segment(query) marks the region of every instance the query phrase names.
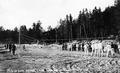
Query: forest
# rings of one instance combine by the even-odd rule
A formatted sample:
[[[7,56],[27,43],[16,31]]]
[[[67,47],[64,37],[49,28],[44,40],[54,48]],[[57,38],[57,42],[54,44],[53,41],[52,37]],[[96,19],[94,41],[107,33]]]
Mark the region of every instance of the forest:
[[[32,27],[27,29],[26,25],[22,25],[20,28],[20,31],[19,29],[19,28],[15,27],[13,30],[7,29],[5,30],[3,26],[0,26],[0,43],[7,43],[11,41],[15,43],[18,43],[19,39],[18,37],[20,36],[21,43],[30,43],[39,41],[40,42],[47,42],[51,43],[56,42],[62,42],[74,40],[88,39],[91,38],[98,38],[103,39],[107,37],[110,37],[111,35],[120,37],[120,2],[119,0],[115,0],[115,2],[113,6],[106,7],[104,11],[100,10],[102,9],[100,8],[95,7],[92,11],[90,11],[86,8],[81,11],[79,11],[79,14],[77,18],[75,20],[74,17],[73,18],[72,14],[67,14],[64,19],[60,19],[59,22],[60,25],[55,28],[53,28],[50,26],[49,26],[47,31],[44,30],[41,26],[42,23],[39,19],[38,22],[33,23]],[[20,32],[19,34],[19,30]]]

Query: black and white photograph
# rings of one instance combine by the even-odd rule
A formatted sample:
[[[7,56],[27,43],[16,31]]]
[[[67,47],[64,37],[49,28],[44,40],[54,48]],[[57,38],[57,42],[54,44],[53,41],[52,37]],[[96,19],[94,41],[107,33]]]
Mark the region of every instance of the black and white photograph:
[[[0,0],[0,73],[120,73],[120,0]]]

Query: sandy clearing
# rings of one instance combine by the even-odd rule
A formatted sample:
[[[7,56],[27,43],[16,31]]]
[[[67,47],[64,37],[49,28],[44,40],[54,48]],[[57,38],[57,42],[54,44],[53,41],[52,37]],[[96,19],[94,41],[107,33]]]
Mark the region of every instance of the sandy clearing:
[[[41,48],[39,48],[35,47],[37,48],[30,47],[26,49],[26,51],[22,49],[20,49],[16,52],[21,56],[17,59],[12,59],[1,61],[0,62],[0,70],[3,70],[3,73],[11,73],[7,70],[11,69],[12,70],[22,70],[26,71],[27,70],[31,70],[35,69],[36,71],[33,73],[37,73],[38,70],[38,72],[39,73],[40,73],[39,71],[47,71],[47,73],[49,73],[49,71],[68,71],[68,73],[74,73],[81,72],[79,73],[84,72],[82,73],[87,72],[95,73],[100,72],[108,72],[108,71],[112,72],[119,71],[120,73],[119,69],[120,71],[120,59],[118,58],[110,58],[96,57],[86,56],[84,53],[80,52],[74,52],[62,51],[59,49],[55,46],[45,46]],[[3,54],[3,58],[7,58],[6,59],[11,57],[15,57],[15,56],[14,56],[9,53],[5,54]],[[17,58],[18,55],[16,55]],[[56,49],[54,48],[56,47]],[[2,71],[0,72],[1,73]]]

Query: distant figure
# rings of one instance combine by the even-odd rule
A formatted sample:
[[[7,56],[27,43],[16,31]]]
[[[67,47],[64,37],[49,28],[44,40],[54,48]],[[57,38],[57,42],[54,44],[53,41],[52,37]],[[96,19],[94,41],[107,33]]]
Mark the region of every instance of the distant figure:
[[[25,45],[23,45],[23,50],[27,51],[26,50]]]
[[[5,44],[5,49],[8,49],[9,47],[9,45],[7,44]]]
[[[81,51],[82,47],[81,48],[81,44],[79,44],[78,49],[78,51]]]
[[[14,43],[12,46],[12,51],[13,55],[15,55],[16,47]]]
[[[84,51],[84,43],[82,43],[82,51]]]
[[[112,42],[111,46],[113,49],[115,53],[119,53],[118,45],[113,43]]]
[[[67,44],[65,42],[62,46],[62,50],[67,50]]]
[[[9,52],[11,53],[12,48],[12,44],[9,44]]]
[[[5,49],[7,49],[7,44],[4,45]]]
[[[8,43],[7,45],[6,43],[6,49],[10,48],[9,47]]]
[[[72,44],[72,51],[76,51],[76,44]]]

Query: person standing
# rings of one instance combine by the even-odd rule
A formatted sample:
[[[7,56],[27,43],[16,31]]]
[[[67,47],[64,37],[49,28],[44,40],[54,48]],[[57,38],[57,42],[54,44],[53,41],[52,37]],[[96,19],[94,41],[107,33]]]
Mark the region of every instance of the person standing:
[[[26,51],[25,45],[23,45],[23,50]]]
[[[6,46],[7,50],[9,47],[8,43]]]
[[[12,44],[9,44],[9,52],[11,53],[12,48]]]
[[[5,49],[7,49],[7,45],[6,44],[4,45]]]
[[[5,44],[5,49],[8,49],[8,44]]]
[[[15,55],[16,47],[14,43],[12,46],[12,51],[13,55]]]

